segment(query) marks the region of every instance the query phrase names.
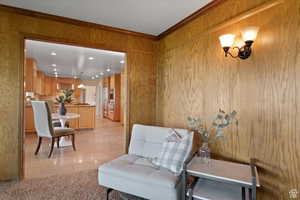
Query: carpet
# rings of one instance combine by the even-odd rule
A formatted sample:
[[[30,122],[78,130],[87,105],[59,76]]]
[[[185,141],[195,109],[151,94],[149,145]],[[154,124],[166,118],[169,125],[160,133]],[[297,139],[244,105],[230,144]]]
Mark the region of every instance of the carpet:
[[[97,180],[97,170],[91,170],[87,171],[84,171],[73,174],[60,176],[55,176],[44,178],[39,179],[25,180],[18,183],[0,183],[0,200],[106,200],[106,189],[98,185]],[[110,200],[119,200],[120,198],[118,192],[114,191],[110,195]]]

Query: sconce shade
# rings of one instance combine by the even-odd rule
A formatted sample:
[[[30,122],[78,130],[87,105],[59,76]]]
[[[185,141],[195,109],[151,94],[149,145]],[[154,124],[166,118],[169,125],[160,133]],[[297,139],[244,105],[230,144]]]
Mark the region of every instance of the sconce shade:
[[[221,36],[220,35],[219,39],[222,47],[230,47],[232,46],[234,42],[235,36],[234,34],[226,34]]]
[[[252,27],[247,27],[241,30],[242,37],[245,42],[248,41],[254,41],[256,39],[258,31],[259,31],[259,27],[258,27],[250,26]]]

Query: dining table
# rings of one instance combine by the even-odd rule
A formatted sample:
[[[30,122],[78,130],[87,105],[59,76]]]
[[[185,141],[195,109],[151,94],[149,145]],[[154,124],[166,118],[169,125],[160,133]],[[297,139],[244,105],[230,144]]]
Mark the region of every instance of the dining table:
[[[57,120],[59,120],[61,124],[61,128],[66,128],[66,123],[67,121],[72,119],[79,118],[80,116],[79,114],[75,113],[66,113],[65,115],[61,115],[58,113],[54,113],[51,115],[52,119]],[[61,147],[72,146],[72,142],[68,140],[67,141],[65,137],[61,137],[59,142],[59,146]]]

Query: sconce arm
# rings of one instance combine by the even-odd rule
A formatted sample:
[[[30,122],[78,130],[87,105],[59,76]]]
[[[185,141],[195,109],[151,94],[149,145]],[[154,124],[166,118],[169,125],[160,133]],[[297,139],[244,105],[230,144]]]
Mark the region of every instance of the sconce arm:
[[[238,53],[235,57],[229,50],[231,49],[228,49],[227,53],[226,51],[226,56],[229,55],[233,58],[238,58],[239,56],[239,55]],[[240,48],[238,47],[232,47],[232,49],[233,49],[237,48],[240,53]]]

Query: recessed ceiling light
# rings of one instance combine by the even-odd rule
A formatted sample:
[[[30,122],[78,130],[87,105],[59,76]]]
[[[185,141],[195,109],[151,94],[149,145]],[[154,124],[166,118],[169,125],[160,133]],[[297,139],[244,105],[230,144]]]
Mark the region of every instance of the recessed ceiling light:
[[[102,71],[100,74],[101,76],[105,74],[103,73]]]
[[[55,56],[57,54],[55,52],[51,52],[51,55]]]
[[[90,57],[87,59],[91,60],[94,60],[94,57]]]
[[[56,67],[57,65],[56,64],[52,64],[52,67]]]
[[[96,78],[100,77],[98,76],[100,75],[95,75]]]
[[[123,64],[126,62],[123,60],[121,60],[120,63]]]
[[[106,71],[109,72],[111,71],[109,67]]]
[[[55,68],[52,70],[56,72],[58,70]]]

